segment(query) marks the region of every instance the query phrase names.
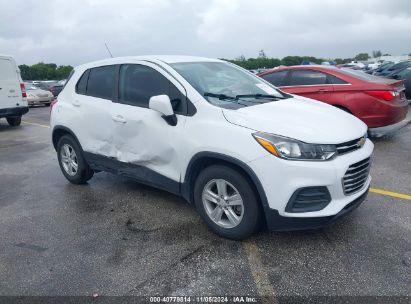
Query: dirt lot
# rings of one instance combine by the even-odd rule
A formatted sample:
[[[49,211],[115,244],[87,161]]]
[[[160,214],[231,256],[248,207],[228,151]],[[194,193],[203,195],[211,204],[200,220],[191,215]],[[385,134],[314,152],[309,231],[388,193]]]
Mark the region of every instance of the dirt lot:
[[[68,183],[60,172],[55,152],[50,141],[49,112],[48,108],[33,108],[25,117],[21,127],[9,128],[4,119],[0,120],[0,295],[26,295],[47,296],[77,295],[90,296],[94,293],[101,295],[143,296],[166,295],[237,295],[270,296],[272,302],[285,296],[411,296],[411,200],[395,197],[395,193],[411,194],[411,124],[393,136],[376,141],[372,174],[373,178],[372,187],[395,192],[393,196],[370,193],[367,199],[355,212],[330,227],[315,231],[287,233],[262,232],[245,242],[238,242],[222,239],[211,233],[201,221],[194,208],[178,197],[107,173],[98,173],[86,186],[75,186]]]

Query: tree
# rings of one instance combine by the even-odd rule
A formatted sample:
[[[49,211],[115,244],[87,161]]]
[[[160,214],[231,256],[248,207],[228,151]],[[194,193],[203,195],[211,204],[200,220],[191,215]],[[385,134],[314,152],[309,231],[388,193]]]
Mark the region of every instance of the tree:
[[[66,79],[69,75],[73,68],[72,66],[68,65],[58,66],[53,63],[45,63],[41,62],[30,66],[26,65],[20,65],[19,68],[21,72],[21,76],[23,80],[57,80]]]
[[[373,58],[377,58],[382,56],[382,52],[379,50],[375,50],[372,52]]]
[[[355,60],[360,61],[365,61],[369,59],[370,57],[368,53],[361,53],[357,54],[354,58]]]

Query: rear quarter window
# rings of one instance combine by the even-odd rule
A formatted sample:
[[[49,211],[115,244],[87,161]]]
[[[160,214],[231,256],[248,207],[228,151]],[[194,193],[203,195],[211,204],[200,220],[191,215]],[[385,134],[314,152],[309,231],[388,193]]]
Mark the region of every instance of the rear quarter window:
[[[87,85],[90,70],[86,70],[88,71],[85,71],[79,80],[76,85],[76,93],[79,94],[86,95]]]
[[[313,85],[320,85],[327,84],[327,75],[321,72],[316,71],[312,70],[293,70],[291,73],[290,80],[288,85],[292,86]]]

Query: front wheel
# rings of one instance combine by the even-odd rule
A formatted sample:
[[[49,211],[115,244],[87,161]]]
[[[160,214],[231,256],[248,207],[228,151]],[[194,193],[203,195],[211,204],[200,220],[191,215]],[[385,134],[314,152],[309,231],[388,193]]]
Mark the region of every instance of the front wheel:
[[[199,212],[201,217],[205,221],[212,231],[221,236],[232,239],[239,240],[245,239],[252,234],[261,226],[262,220],[262,215],[261,206],[257,196],[249,180],[241,173],[229,167],[225,166],[216,165],[208,167],[201,172],[196,181],[194,192],[194,198],[196,207]]]
[[[6,119],[9,125],[12,126],[19,126],[21,123],[21,116],[16,116],[18,117],[7,117]]]
[[[86,183],[90,179],[91,179],[94,173],[87,163],[83,156],[82,150],[77,142],[73,137],[69,135],[64,135],[59,141],[57,147],[58,158],[60,167],[63,174],[71,183],[76,184],[82,184]]]

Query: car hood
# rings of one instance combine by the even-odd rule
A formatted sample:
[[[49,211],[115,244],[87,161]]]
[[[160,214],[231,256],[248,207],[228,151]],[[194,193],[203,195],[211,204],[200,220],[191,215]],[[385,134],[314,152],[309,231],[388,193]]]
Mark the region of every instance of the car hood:
[[[270,102],[264,104],[246,107],[235,110],[223,109],[223,114],[228,122],[258,131],[293,138],[307,143],[334,144],[340,143],[356,139],[364,135],[367,131],[367,126],[357,118],[339,109],[321,102],[298,96],[294,96],[294,98]]]

